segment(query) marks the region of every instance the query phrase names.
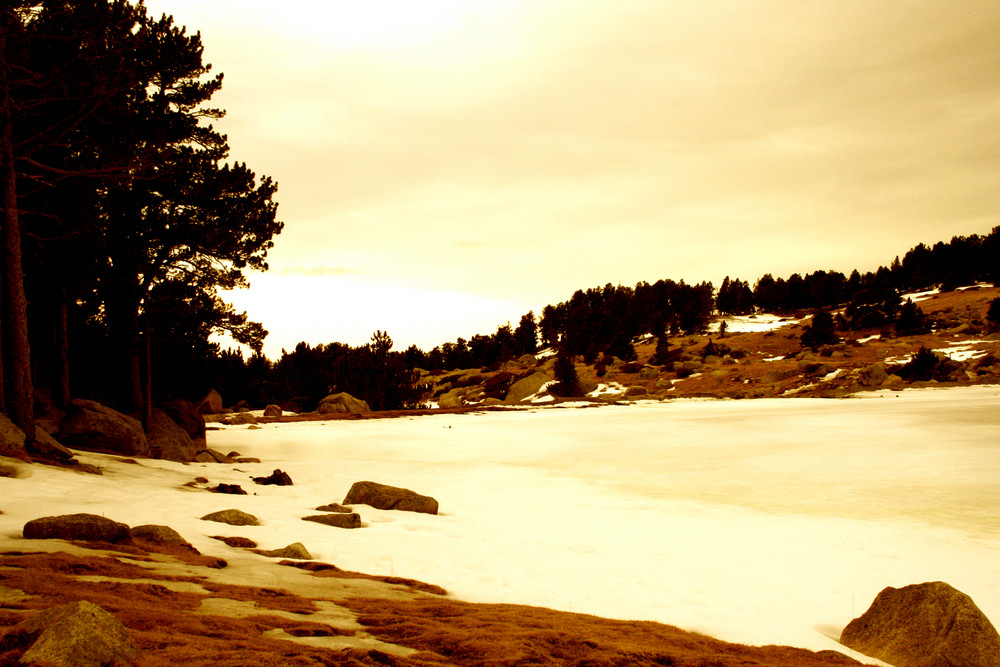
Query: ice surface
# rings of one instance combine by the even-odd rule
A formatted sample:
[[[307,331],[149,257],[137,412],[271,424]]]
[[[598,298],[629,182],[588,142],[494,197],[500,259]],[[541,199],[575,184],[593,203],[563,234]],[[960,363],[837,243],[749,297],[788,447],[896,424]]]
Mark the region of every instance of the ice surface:
[[[415,578],[442,585],[459,598],[473,601],[524,603],[611,617],[657,620],[738,642],[848,651],[829,638],[868,607],[881,588],[941,579],[969,594],[995,624],[1000,617],[1000,387],[881,392],[848,399],[687,400],[585,409],[549,408],[490,413],[267,425],[258,431],[236,426],[209,433],[211,447],[262,458],[265,463],[233,466],[145,461],[138,467],[101,454],[80,457],[107,467],[103,478],[33,465],[30,479],[0,479],[0,533],[15,538],[26,520],[47,514],[93,511],[130,524],[161,523],[173,526],[202,551],[233,559],[235,552],[207,535],[246,535],[270,549],[301,540],[314,556],[347,569]],[[437,516],[356,507],[367,527],[348,531],[301,521],[316,505],[342,500],[353,481],[370,480],[406,487],[439,499],[442,513]],[[264,526],[239,528],[199,521],[201,515],[232,506],[260,516]],[[182,484],[201,474],[217,482],[240,483],[254,496],[228,496],[183,489]],[[249,478],[276,468],[290,473],[294,487],[255,486]],[[269,586],[267,568],[259,568],[246,582]]]

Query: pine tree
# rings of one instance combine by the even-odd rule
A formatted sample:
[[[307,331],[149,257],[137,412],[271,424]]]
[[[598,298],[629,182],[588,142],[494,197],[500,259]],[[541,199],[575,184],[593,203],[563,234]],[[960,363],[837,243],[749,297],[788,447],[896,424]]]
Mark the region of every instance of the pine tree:
[[[836,335],[833,318],[829,312],[821,310],[814,313],[811,324],[806,327],[801,337],[801,342],[803,347],[807,347],[815,350],[822,346],[836,343],[838,339]]]

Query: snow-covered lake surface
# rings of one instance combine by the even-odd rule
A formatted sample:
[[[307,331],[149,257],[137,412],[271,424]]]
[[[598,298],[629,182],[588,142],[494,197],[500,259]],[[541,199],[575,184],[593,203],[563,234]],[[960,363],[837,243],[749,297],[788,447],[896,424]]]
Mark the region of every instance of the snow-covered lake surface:
[[[1000,386],[871,394],[851,399],[759,399],[751,401],[680,401],[585,409],[560,408],[392,419],[267,425],[260,430],[232,427],[210,433],[210,447],[262,458],[263,464],[231,466],[145,462],[142,468],[97,455],[80,457],[108,467],[104,477],[41,469],[29,480],[0,479],[0,523],[7,538],[26,520],[43,514],[91,511],[131,524],[164,523],[176,528],[204,552],[226,555],[228,547],[207,535],[244,535],[271,549],[301,540],[315,557],[347,569],[414,578],[442,585],[458,598],[473,601],[522,603],[618,618],[656,620],[738,642],[848,651],[831,639],[884,588],[940,579],[969,594],[995,625],[1000,616]],[[367,526],[345,531],[298,520],[320,503],[339,502],[358,479],[412,488],[440,500],[440,516],[357,508]],[[197,516],[234,506],[260,516],[265,526],[240,528],[201,522]],[[255,496],[227,496],[180,489],[196,475],[241,484]],[[278,468],[290,473],[294,487],[255,486],[248,478]]]

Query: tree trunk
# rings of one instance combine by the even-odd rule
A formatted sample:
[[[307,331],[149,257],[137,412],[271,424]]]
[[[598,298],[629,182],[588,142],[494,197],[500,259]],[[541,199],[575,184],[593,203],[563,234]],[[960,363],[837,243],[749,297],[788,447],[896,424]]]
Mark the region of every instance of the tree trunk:
[[[54,341],[54,360],[52,398],[54,405],[61,409],[66,409],[71,399],[70,380],[68,321],[68,307],[64,291],[60,289],[57,294],[57,302],[55,306]]]
[[[21,241],[12,140],[13,131],[9,96],[5,89],[0,116],[0,158],[4,214],[2,222],[2,239],[0,259],[2,277],[0,319],[2,332],[4,407],[11,420],[33,440],[34,434],[33,393],[27,320],[27,308],[21,259]]]

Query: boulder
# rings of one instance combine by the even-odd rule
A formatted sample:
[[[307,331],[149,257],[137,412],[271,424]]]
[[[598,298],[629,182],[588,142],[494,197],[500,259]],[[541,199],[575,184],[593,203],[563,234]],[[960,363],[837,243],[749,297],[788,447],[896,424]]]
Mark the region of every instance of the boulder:
[[[322,524],[330,526],[349,529],[358,528],[362,527],[360,515],[356,513],[327,513],[329,514],[315,515],[302,517],[303,520]]]
[[[345,392],[332,394],[322,399],[317,408],[317,412],[324,414],[342,413],[361,414],[366,414],[371,412],[369,405],[364,401],[356,398]]]
[[[24,525],[22,533],[25,539],[60,539],[82,541],[100,541],[114,543],[127,542],[131,536],[131,529],[126,525],[98,515],[82,513],[68,515],[50,516],[31,520]]]
[[[354,483],[343,501],[343,505],[366,504],[378,509],[388,510],[392,509],[432,514],[438,514],[438,502],[434,498],[422,495],[408,489],[367,481],[363,481]]]
[[[106,665],[140,664],[140,655],[138,646],[118,619],[104,609],[85,600],[75,602],[42,611],[16,625],[4,638],[5,642],[10,642],[22,645],[31,644],[20,660],[20,664],[43,664],[50,667],[102,667]]]
[[[625,399],[633,399],[645,397],[648,393],[646,387],[641,385],[634,385],[627,388],[622,397]]]
[[[10,451],[24,451],[25,447],[26,434],[9,419],[6,414],[0,412],[0,450],[4,449]]]
[[[767,372],[762,379],[765,384],[770,384],[778,382],[794,377],[798,375],[798,369],[778,369]]]
[[[26,450],[30,453],[47,459],[67,461],[74,458],[74,453],[62,445],[51,435],[45,430],[36,424],[34,441],[25,445]]]
[[[861,370],[859,374],[859,382],[862,386],[869,387],[875,387],[884,383],[889,377],[884,365],[880,363],[875,363]]]
[[[130,529],[133,538],[159,545],[172,546],[182,546],[194,549],[179,533],[172,528],[164,525],[159,525],[148,524],[136,526]]]
[[[644,380],[650,380],[654,379],[658,377],[660,373],[659,369],[651,366],[645,366],[640,369],[639,374],[639,379]]]
[[[268,417],[281,417],[283,413],[282,408],[274,404],[270,404],[265,407],[263,414],[263,416]]]
[[[196,405],[197,411],[202,414],[220,414],[224,412],[224,408],[221,395],[215,389],[211,389]]]
[[[526,368],[533,368],[537,363],[537,359],[535,355],[529,354],[525,354],[517,359],[517,362]]]
[[[60,436],[62,443],[71,448],[130,456],[149,457],[151,452],[141,423],[137,420],[96,402],[83,399],[74,399],[71,403],[70,410],[60,424]]]
[[[530,396],[537,394],[545,385],[554,381],[547,373],[539,372],[535,373],[512,384],[504,400],[508,404],[515,404],[519,403]]]
[[[189,401],[175,399],[157,406],[164,412],[179,426],[185,431],[198,449],[205,449],[207,445],[206,438],[206,422],[204,417],[199,411],[197,406]]]
[[[193,461],[196,453],[201,449],[192,439],[188,432],[178,424],[163,410],[154,407],[151,414],[151,418],[146,435],[151,454],[154,458],[186,463]]]
[[[202,517],[202,520],[218,522],[238,526],[255,526],[260,525],[259,519],[252,515],[237,509],[227,509],[208,514]]]
[[[438,402],[440,408],[459,408],[465,405],[465,396],[467,389],[459,387],[452,389],[439,397]]]
[[[236,460],[229,456],[213,449],[206,449],[196,453],[194,461],[205,463],[220,463],[231,464],[236,463]]]
[[[312,560],[313,558],[304,545],[297,542],[280,549],[270,550],[255,549],[254,552],[267,557],[278,558],[286,558],[304,560]]]
[[[1000,634],[969,597],[944,582],[929,582],[900,588],[889,587],[880,592],[868,610],[845,627],[840,640],[845,646],[900,667],[995,667],[1000,664]]]
[[[289,486],[293,484],[292,480],[288,474],[279,469],[275,469],[272,474],[266,477],[254,477],[253,480],[256,484],[263,485],[268,485]]]
[[[257,418],[250,412],[238,412],[227,418],[222,422],[227,425],[256,425],[258,422]]]

